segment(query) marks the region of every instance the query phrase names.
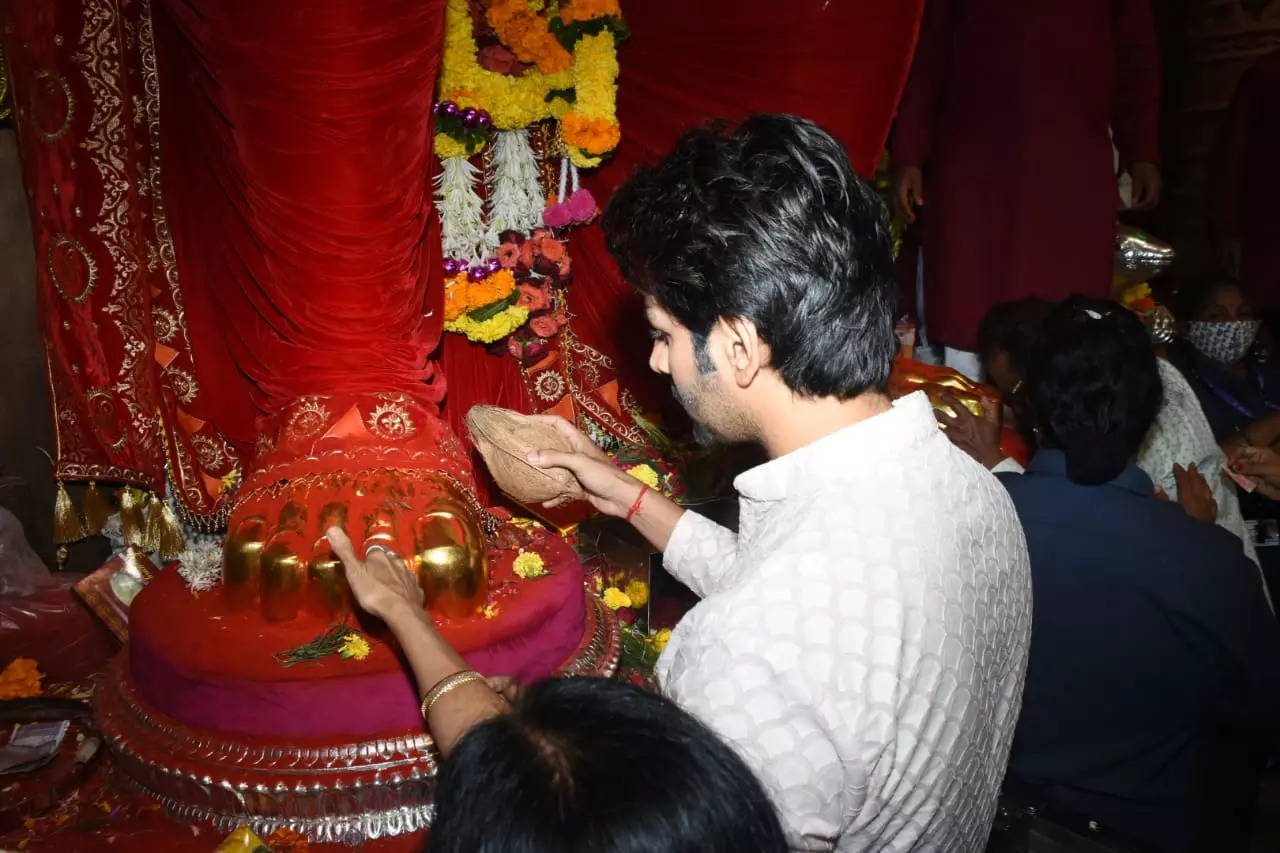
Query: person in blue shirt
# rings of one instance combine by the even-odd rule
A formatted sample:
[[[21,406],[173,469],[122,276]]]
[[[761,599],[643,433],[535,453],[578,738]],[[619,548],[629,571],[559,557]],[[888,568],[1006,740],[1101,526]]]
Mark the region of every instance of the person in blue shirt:
[[[1280,628],[1266,605],[1253,567],[1229,532],[1189,517],[1177,505],[1157,499],[1152,481],[1133,462],[1161,401],[1161,382],[1147,334],[1137,318],[1115,303],[1075,298],[1055,309],[1045,325],[1044,342],[1025,379],[1040,446],[1025,475],[999,475],[1015,504],[1027,538],[1033,578],[1033,629],[1023,704],[1006,783],[1007,791],[1050,812],[1091,819],[1128,838],[1167,851],[1243,849],[1259,766],[1280,727]]]

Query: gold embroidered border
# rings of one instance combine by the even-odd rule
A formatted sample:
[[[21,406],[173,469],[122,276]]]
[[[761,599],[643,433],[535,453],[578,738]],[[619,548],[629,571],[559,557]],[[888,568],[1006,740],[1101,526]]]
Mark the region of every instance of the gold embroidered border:
[[[80,144],[97,168],[102,182],[102,203],[91,231],[101,238],[115,266],[115,276],[104,312],[111,316],[121,335],[124,353],[114,389],[130,414],[134,442],[138,447],[140,457],[156,454],[160,423],[156,413],[139,404],[133,393],[150,386],[148,371],[152,350],[149,334],[149,296],[139,282],[140,267],[136,253],[133,209],[130,197],[131,182],[128,167],[130,147],[120,44],[119,9],[115,0],[85,0],[80,49],[72,58],[83,66],[83,72],[92,96],[93,110],[85,139]]]

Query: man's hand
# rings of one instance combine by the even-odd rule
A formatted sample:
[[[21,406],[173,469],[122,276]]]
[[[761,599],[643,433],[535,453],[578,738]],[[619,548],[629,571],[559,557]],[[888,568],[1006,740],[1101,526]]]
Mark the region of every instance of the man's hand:
[[[1130,210],[1145,210],[1155,207],[1159,202],[1161,196],[1162,182],[1160,171],[1155,164],[1143,162],[1135,162],[1129,166],[1129,172],[1131,179],[1131,199]]]
[[[915,206],[924,206],[922,170],[918,167],[912,166],[904,166],[896,169],[893,179],[893,195],[894,205],[897,213],[907,224],[913,224],[916,220]]]
[[[1002,412],[998,406],[984,405],[984,415],[980,417],[973,415],[955,395],[944,391],[939,397],[954,410],[955,416],[950,416],[942,411],[935,409],[936,418],[947,427],[946,434],[951,441],[985,467],[991,469],[1005,458],[1000,448]]]
[[[536,415],[534,419],[550,424],[566,439],[571,448],[568,452],[544,449],[532,453],[527,461],[539,468],[563,468],[571,472],[577,481],[575,491],[544,503],[544,507],[551,508],[576,500],[585,499],[601,512],[614,517],[625,517],[640,491],[641,485],[639,481],[617,468],[598,446],[566,420],[558,416]]]
[[[1206,479],[1193,462],[1187,469],[1176,463],[1173,471],[1178,490],[1180,504],[1188,516],[1199,521],[1210,524],[1217,522],[1218,507]]]
[[[1280,453],[1270,447],[1259,447],[1245,446],[1238,449],[1228,460],[1228,467],[1235,472],[1253,481],[1256,485],[1256,491],[1264,496],[1273,500],[1280,500]]]
[[[363,560],[358,557],[348,536],[340,527],[330,527],[325,534],[334,553],[343,563],[348,583],[357,602],[364,610],[384,620],[399,605],[407,605],[418,610],[423,608],[424,594],[415,577],[401,558],[380,549],[371,549]]]

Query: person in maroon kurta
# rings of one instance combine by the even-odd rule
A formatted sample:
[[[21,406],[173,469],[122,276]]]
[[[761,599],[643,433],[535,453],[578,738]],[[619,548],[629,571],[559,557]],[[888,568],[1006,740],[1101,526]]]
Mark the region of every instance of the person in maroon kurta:
[[[1160,89],[1160,66],[1148,0],[928,0],[915,60],[900,106],[891,152],[895,167],[895,193],[901,213],[911,222],[922,205],[925,290],[924,315],[930,338],[956,349],[974,351],[979,320],[993,303],[1032,296],[1056,300],[1074,293],[1109,296],[1118,193],[1109,128],[1133,182],[1133,209],[1154,206],[1159,194],[1157,131]]]
[[[1214,226],[1228,271],[1237,276],[1254,305],[1272,314],[1280,309],[1280,216],[1275,201],[1280,195],[1280,50],[1264,57],[1243,73],[1218,137],[1218,145],[1212,159],[1214,214]]]

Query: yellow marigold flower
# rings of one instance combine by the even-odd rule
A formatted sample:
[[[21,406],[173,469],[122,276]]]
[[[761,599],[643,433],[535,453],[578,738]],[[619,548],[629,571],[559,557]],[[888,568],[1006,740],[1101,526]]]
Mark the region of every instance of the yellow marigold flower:
[[[546,574],[543,558],[539,554],[526,551],[517,556],[513,564],[513,570],[520,578],[529,579],[539,577]]]
[[[647,638],[648,645],[660,654],[665,650],[671,635],[671,629],[664,628]]]
[[[446,331],[462,334],[474,341],[486,344],[505,338],[524,324],[528,317],[528,308],[513,306],[506,309],[488,320],[476,321],[464,314],[453,321],[446,320],[444,327]]]
[[[1151,296],[1151,290],[1149,284],[1145,283],[1132,285],[1123,291],[1121,299],[1122,304],[1127,305]]]
[[[625,593],[631,601],[631,606],[637,608],[643,607],[648,602],[649,594],[649,589],[648,584],[640,580],[632,580],[627,585],[625,589]]]
[[[660,478],[658,473],[650,464],[636,464],[625,469],[627,474],[654,489],[658,489],[660,485]]]
[[[603,601],[606,606],[613,610],[632,606],[631,600],[626,593],[616,587],[610,587],[604,590],[603,597]]]
[[[370,651],[370,647],[367,641],[359,635],[353,633],[345,636],[339,650],[339,655],[345,659],[351,659],[362,660],[368,657]]]
[[[489,603],[482,610],[483,617],[488,620],[492,620],[498,616],[500,612],[500,609],[497,603]]]

